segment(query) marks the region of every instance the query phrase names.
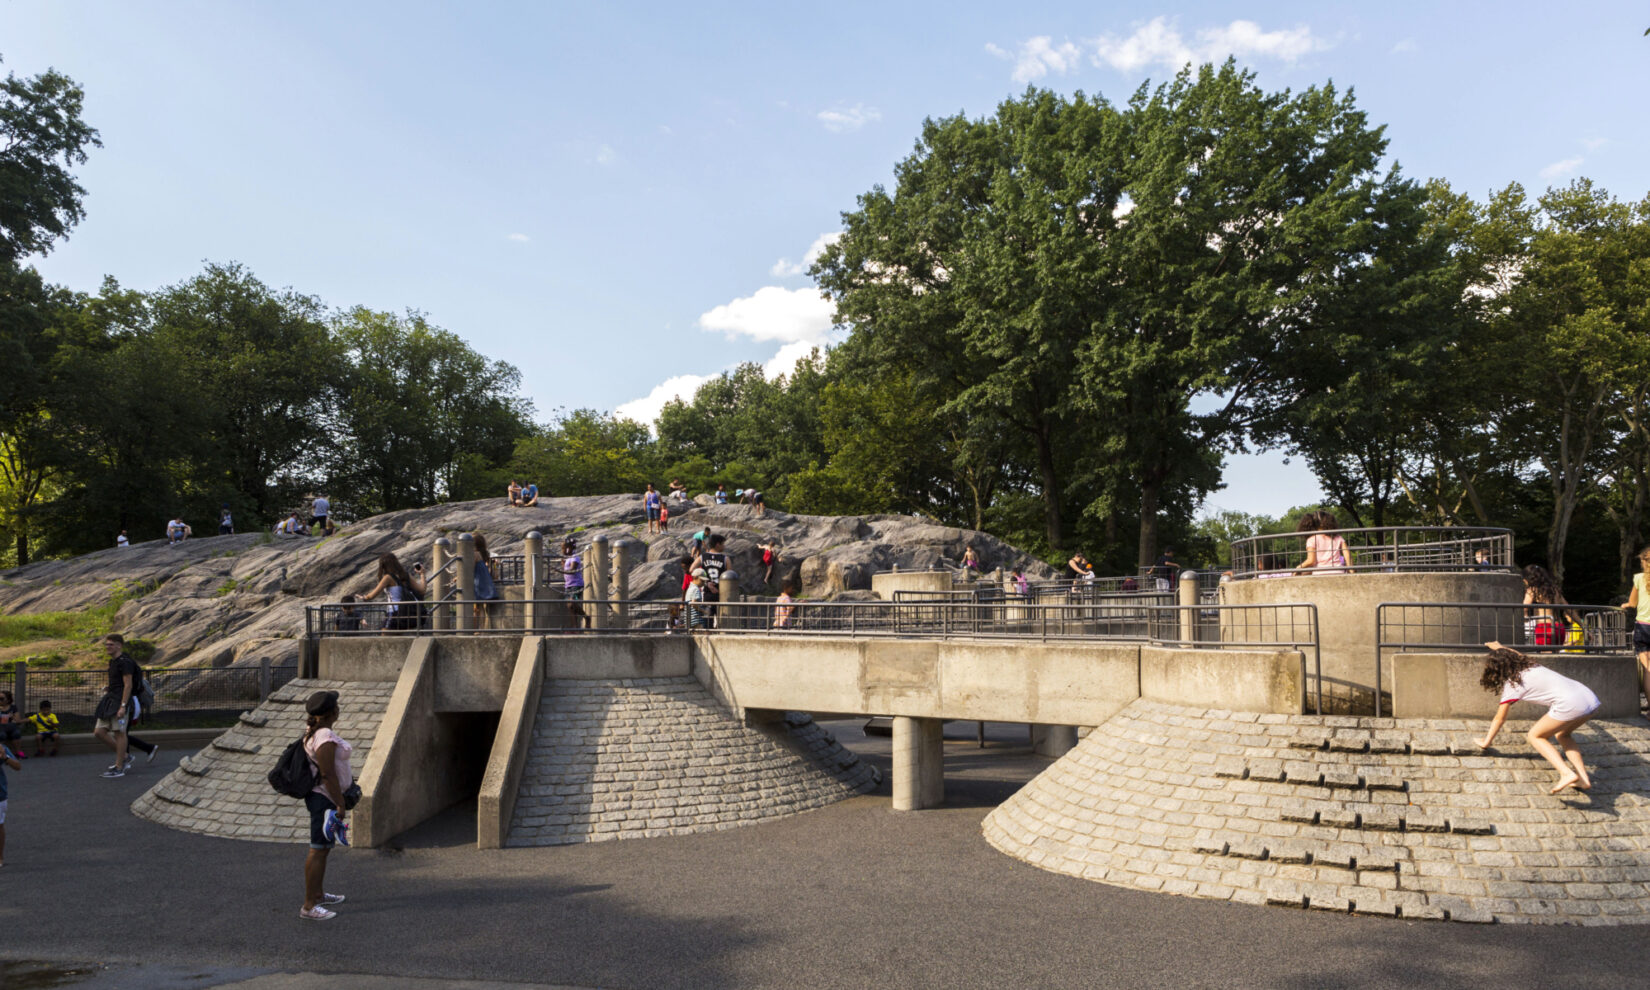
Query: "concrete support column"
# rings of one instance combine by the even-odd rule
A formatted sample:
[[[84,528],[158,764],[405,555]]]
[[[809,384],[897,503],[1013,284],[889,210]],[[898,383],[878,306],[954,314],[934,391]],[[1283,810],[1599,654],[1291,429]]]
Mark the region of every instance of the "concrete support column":
[[[547,616],[541,612],[542,607],[539,603],[545,581],[542,556],[544,548],[543,534],[535,530],[528,533],[524,542],[524,613],[525,630],[543,630]]]
[[[604,601],[609,598],[611,565],[608,539],[603,535],[598,535],[592,540],[588,557],[585,563],[585,601]],[[610,624],[606,606],[587,606],[590,617],[591,627],[595,629],[609,628]]]
[[[1197,642],[1199,593],[1197,575],[1195,571],[1183,570],[1180,575],[1178,590],[1178,603],[1181,607],[1179,613],[1179,638],[1183,644],[1191,645]]]
[[[938,719],[897,716],[892,719],[892,806],[894,810],[909,811],[937,806],[943,802],[944,793],[942,721]]]
[[[620,539],[613,544],[612,583],[612,596],[617,602],[612,608],[613,624],[618,628],[628,628],[629,624],[629,575],[631,563],[630,559],[634,541],[627,539]]]
[[[458,538],[459,559],[457,581],[460,600],[466,602],[474,601],[476,593],[474,575],[476,552],[473,534],[464,532]],[[475,627],[474,610],[472,606],[467,604],[456,607],[456,627],[461,630],[469,630]]]
[[[452,584],[452,575],[446,564],[451,558],[451,542],[445,537],[440,537],[433,543],[431,565],[434,576],[428,588],[426,597],[429,602],[435,603],[432,608],[432,625],[435,630],[453,629],[453,618],[450,607],[442,604],[451,592]]]
[[[1076,746],[1078,739],[1078,728],[1074,726],[1048,725],[1033,725],[1031,734],[1034,752],[1040,755],[1057,758],[1068,752]]]

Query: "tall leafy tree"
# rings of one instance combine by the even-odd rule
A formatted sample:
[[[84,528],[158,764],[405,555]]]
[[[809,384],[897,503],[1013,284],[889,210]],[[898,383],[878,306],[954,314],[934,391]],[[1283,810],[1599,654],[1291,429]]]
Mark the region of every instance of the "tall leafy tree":
[[[82,201],[85,191],[72,175],[72,168],[87,161],[86,148],[102,146],[97,132],[82,119],[84,92],[71,78],[52,70],[30,78],[21,78],[9,72],[0,87],[0,262],[15,262],[27,255],[45,252],[84,216]]]

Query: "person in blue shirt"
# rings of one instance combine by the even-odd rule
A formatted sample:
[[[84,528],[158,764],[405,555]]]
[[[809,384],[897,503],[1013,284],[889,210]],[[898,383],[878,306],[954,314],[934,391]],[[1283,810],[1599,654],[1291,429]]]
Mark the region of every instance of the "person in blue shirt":
[[[520,506],[527,507],[535,506],[540,492],[535,484],[530,483],[522,488]]]
[[[648,532],[651,534],[660,532],[660,510],[662,505],[660,495],[651,482],[649,482],[643,495],[645,508],[648,521]]]
[[[728,502],[728,494],[725,489],[725,485],[719,483],[714,494],[714,502],[718,505],[726,505]]]

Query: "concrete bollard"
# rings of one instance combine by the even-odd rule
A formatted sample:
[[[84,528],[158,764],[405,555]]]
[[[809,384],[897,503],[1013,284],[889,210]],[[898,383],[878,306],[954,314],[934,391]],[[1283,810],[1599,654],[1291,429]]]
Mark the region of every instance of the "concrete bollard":
[[[452,628],[452,616],[447,607],[441,604],[449,595],[452,585],[452,576],[446,565],[451,557],[451,543],[447,537],[439,537],[432,546],[432,569],[434,577],[427,589],[426,599],[434,604],[432,608],[432,627],[438,631]]]
[[[476,556],[474,536],[466,532],[458,536],[458,549],[459,557],[457,581],[460,601],[468,603],[474,600],[476,593],[474,575]],[[456,627],[460,630],[469,630],[475,627],[474,608],[467,604],[456,606]]]
[[[524,584],[523,591],[524,631],[543,630],[547,616],[541,613],[540,599],[545,581],[543,566],[544,539],[542,534],[535,530],[528,533],[524,542]]]
[[[629,600],[629,578],[631,554],[634,546],[634,541],[627,539],[620,539],[613,545],[612,584],[612,598],[616,601],[611,611],[615,627],[623,629],[630,627]]]
[[[720,577],[717,592],[717,601],[724,604],[717,610],[717,626],[723,628],[743,628],[743,623],[735,619],[734,612],[730,605],[740,600],[737,574],[730,569],[723,572]]]
[[[1198,641],[1198,616],[1199,594],[1198,581],[1196,571],[1182,570],[1178,589],[1179,619],[1179,638],[1183,644],[1189,648]]]
[[[592,601],[605,602],[609,597],[611,567],[609,541],[605,535],[598,535],[592,540],[588,558],[585,562],[585,598],[587,603]],[[592,629],[604,629],[610,626],[606,605],[586,606]]]

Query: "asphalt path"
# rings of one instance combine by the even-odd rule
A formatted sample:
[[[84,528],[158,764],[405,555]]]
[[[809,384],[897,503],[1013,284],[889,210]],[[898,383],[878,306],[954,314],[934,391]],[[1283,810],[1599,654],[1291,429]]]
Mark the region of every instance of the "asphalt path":
[[[177,832],[139,820],[126,807],[183,755],[170,751],[118,781],[99,778],[106,756],[31,760],[9,775],[11,790],[5,865],[0,876],[0,985],[162,987],[284,984],[259,974],[288,972],[626,988],[771,987],[1269,987],[1526,986],[1618,987],[1636,984],[1650,959],[1645,927],[1485,926],[1372,918],[1212,902],[1122,889],[1047,873],[997,853],[979,835],[982,816],[1047,764],[1027,750],[1023,727],[992,725],[987,749],[975,746],[972,723],[952,723],[947,730],[947,806],[917,813],[891,812],[887,790],[775,822],[703,835],[537,849],[482,851],[473,848],[473,806],[454,810],[403,837],[396,849],[335,852],[326,886],[349,897],[335,921],[300,921],[302,847],[232,841]],[[842,742],[887,768],[888,741],[834,722]]]

